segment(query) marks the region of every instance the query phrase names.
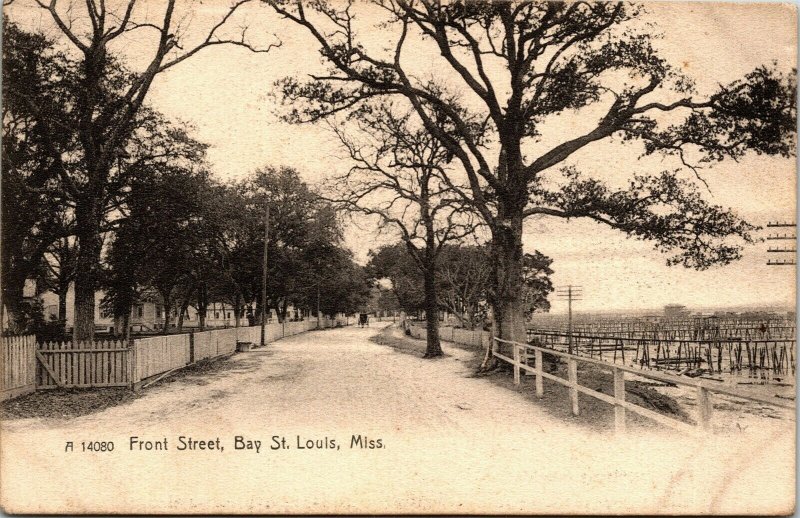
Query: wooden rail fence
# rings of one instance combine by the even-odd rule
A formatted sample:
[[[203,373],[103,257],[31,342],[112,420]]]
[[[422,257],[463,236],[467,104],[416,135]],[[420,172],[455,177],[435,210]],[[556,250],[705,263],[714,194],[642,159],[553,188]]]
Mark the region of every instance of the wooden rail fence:
[[[786,409],[795,410],[795,405],[752,395],[731,388],[712,385],[700,380],[689,380],[668,374],[643,370],[633,367],[609,363],[598,359],[589,358],[547,348],[505,340],[495,337],[492,352],[494,356],[513,365],[514,384],[520,384],[520,374],[522,370],[531,373],[535,376],[535,390],[538,397],[544,397],[544,379],[548,379],[567,387],[573,415],[578,415],[580,411],[579,402],[579,392],[613,405],[615,410],[615,430],[622,432],[626,427],[626,412],[631,411],[664,425],[691,433],[710,432],[713,407],[711,396],[715,393]],[[697,394],[697,427],[626,401],[625,392],[625,373],[672,384],[695,388]],[[614,388],[613,395],[608,395],[580,385],[578,377],[578,367],[580,363],[594,364],[612,371]],[[542,357],[545,353],[559,357],[567,362],[567,379],[544,371]],[[507,356],[498,351],[500,343],[511,348],[512,357]],[[529,352],[533,352],[534,361],[533,367],[529,363]]]

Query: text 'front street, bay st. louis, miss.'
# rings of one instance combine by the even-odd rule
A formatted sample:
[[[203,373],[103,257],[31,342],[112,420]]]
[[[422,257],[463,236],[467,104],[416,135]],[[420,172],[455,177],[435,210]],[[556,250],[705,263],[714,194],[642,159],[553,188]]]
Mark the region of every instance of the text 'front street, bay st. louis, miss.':
[[[376,450],[385,449],[386,445],[383,439],[359,434],[353,434],[343,440],[337,437],[325,436],[283,435],[270,435],[265,438],[239,435],[228,437],[216,437],[189,435],[180,435],[176,437],[158,437],[128,436],[126,450],[134,452],[154,453],[175,451],[180,452],[189,451],[193,452],[204,451],[218,453],[229,451],[262,453],[271,451],[294,450],[298,451],[345,450]],[[118,441],[106,440],[82,440],[80,441],[66,441],[64,449],[65,453],[74,452],[111,453],[116,450]]]

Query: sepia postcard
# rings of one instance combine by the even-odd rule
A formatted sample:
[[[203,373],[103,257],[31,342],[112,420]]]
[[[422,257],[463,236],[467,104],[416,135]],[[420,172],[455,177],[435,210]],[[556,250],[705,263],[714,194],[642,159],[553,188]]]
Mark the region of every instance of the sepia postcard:
[[[797,7],[779,3],[436,0],[4,0],[2,31],[2,172],[0,360],[0,506],[5,514],[307,514],[792,515],[796,505],[796,297]]]

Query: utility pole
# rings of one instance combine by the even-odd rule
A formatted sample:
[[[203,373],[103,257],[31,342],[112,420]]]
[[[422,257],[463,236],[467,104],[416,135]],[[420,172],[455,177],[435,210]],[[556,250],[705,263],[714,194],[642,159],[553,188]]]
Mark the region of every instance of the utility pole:
[[[269,229],[269,218],[270,210],[267,204],[265,216],[265,230],[264,243],[263,262],[261,303],[261,328],[260,345],[264,346],[266,342],[266,338],[267,304],[267,277],[268,255]]]
[[[573,355],[573,329],[572,306],[572,302],[581,300],[582,292],[582,286],[566,285],[568,286],[558,288],[556,293],[559,298],[568,300],[568,353]]]

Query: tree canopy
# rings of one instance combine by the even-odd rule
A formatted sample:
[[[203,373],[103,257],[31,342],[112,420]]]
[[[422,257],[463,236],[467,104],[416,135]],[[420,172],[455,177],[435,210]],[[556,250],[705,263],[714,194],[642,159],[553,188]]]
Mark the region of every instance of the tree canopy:
[[[491,295],[497,335],[524,342],[524,316],[522,227],[526,217],[588,218],[654,244],[655,248],[669,254],[669,263],[702,269],[736,260],[752,237],[753,227],[730,210],[707,201],[702,195],[701,169],[725,159],[736,159],[749,152],[786,157],[795,154],[795,71],[765,63],[731,83],[717,86],[716,91],[700,91],[687,73],[663,57],[653,43],[657,34],[646,20],[643,5],[619,2],[575,3],[522,1],[441,2],[430,0],[373,1],[368,4],[374,25],[360,23],[361,4],[264,0],[279,14],[308,33],[316,42],[328,69],[305,80],[290,76],[279,82],[290,122],[313,122],[386,97],[405,99],[427,131],[439,141],[460,165],[460,174],[446,174],[450,186],[480,214],[492,234],[493,286]],[[637,172],[643,161],[630,164],[628,186],[620,188],[609,185],[593,171],[579,169],[574,155],[602,140],[638,145],[644,155],[659,154],[670,160],[665,169]],[[413,55],[424,49],[434,61],[421,70]],[[374,29],[385,35],[378,45],[363,36]]]

